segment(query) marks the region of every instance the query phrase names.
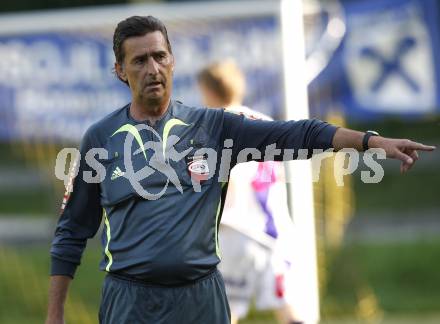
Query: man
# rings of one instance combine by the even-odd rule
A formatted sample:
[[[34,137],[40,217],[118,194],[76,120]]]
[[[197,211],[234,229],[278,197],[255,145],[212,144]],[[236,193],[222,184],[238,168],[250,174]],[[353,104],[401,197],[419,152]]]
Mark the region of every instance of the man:
[[[275,143],[281,149],[326,149],[332,147],[336,150],[348,147],[364,150],[363,146],[384,148],[388,156],[402,161],[401,171],[408,171],[417,158],[417,150],[431,150],[435,148],[405,140],[396,140],[336,127],[316,120],[273,122],[252,120],[222,110],[191,108],[171,99],[171,94],[174,59],[165,26],[157,18],[133,16],[119,23],[114,33],[113,46],[116,59],[115,68],[118,78],[130,87],[132,103],[115,111],[89,128],[82,140],[78,174],[73,183],[73,188],[60,217],[51,249],[52,264],[47,324],[63,323],[63,310],[68,288],[88,239],[97,233],[103,214],[106,227],[103,233],[104,258],[99,268],[108,272],[104,285],[100,313],[100,323],[129,323],[230,323],[229,312],[222,279],[215,266],[220,262],[217,241],[217,230],[227,186],[224,181],[224,170],[209,168],[229,159],[233,165],[247,154],[240,154],[244,148],[256,148],[263,152],[267,145]],[[221,152],[212,165],[212,152]],[[100,165],[90,163],[90,153],[95,163],[98,155]],[[200,147],[210,152],[207,157],[200,152]],[[102,177],[102,168],[108,176]],[[161,133],[162,140],[156,140]]]
[[[252,299],[255,298],[256,308],[262,310],[273,309],[280,323],[288,324],[301,323],[296,316],[291,298],[294,288],[289,283],[290,264],[301,264],[291,259],[293,229],[288,210],[286,186],[282,164],[269,161],[265,162],[251,162],[239,164],[232,170],[228,185],[228,191],[223,212],[219,235],[222,258],[219,268],[224,278],[227,295],[231,310],[231,323],[236,324],[238,320],[246,316]],[[245,92],[245,77],[233,61],[222,61],[207,66],[199,73],[198,78],[204,104],[208,107],[223,107],[228,111],[245,114],[257,118],[269,120],[270,118],[242,105]]]

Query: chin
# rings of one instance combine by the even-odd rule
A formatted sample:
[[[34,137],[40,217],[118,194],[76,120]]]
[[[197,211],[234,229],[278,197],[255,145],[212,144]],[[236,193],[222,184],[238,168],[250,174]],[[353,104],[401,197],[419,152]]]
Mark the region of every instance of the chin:
[[[143,101],[148,101],[148,102],[152,100],[159,100],[159,101],[163,98],[163,94],[157,91],[152,92],[148,91],[145,91],[141,93],[140,96]]]
[[[146,103],[150,105],[158,105],[162,103],[163,101],[163,97],[161,96],[150,96],[145,98]]]

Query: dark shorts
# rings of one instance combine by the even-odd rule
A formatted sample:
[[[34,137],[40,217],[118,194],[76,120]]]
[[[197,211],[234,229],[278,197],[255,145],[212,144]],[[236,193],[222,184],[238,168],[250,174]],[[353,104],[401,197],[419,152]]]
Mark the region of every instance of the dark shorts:
[[[230,324],[230,311],[221,274],[216,270],[207,276],[187,285],[176,287],[166,287],[150,285],[113,275],[107,275],[104,282],[101,304],[99,314],[99,323],[104,324],[205,324]]]

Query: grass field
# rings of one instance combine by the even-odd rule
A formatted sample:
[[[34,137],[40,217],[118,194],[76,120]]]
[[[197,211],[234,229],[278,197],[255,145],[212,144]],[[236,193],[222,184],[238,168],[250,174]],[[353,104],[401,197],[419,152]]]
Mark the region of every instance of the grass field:
[[[418,314],[428,314],[439,310],[440,300],[440,240],[435,240],[403,243],[371,244],[354,244],[345,247],[333,257],[328,270],[328,283],[322,303],[322,309],[325,316],[329,317],[353,313],[356,309],[355,301],[358,293],[358,288],[368,287],[377,298],[379,310],[389,314],[409,313]]]
[[[323,293],[321,304],[323,316],[322,324],[345,323],[440,323],[440,279],[439,275],[440,261],[440,240],[433,241],[421,241],[409,244],[385,244],[377,245],[357,244],[345,247],[333,257],[328,269],[328,283]],[[0,324],[34,323],[42,323],[46,307],[49,259],[46,246],[27,248],[0,248],[0,257],[2,261],[0,271]],[[71,289],[66,310],[66,322],[80,324],[95,323],[103,275],[97,269],[101,252],[95,241],[86,251],[82,264],[79,268]],[[362,320],[357,310],[357,288],[368,285],[377,300],[380,316],[369,320]],[[254,323],[269,324],[274,322],[270,313],[253,312],[243,323]]]

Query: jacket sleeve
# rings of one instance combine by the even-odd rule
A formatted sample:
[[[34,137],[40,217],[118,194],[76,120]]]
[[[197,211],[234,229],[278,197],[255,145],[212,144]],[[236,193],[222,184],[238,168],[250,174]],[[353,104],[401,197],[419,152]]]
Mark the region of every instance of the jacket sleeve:
[[[229,139],[233,139],[233,157],[237,158],[240,151],[247,148],[255,148],[261,152],[261,158],[248,158],[248,160],[264,161],[266,147],[275,144],[277,149],[281,149],[281,153],[270,159],[277,161],[289,160],[298,158],[298,154],[299,150],[306,150],[307,159],[311,157],[314,149],[320,149],[324,150],[332,148],[332,141],[337,127],[322,121],[315,119],[295,121],[273,121],[257,120],[245,117],[246,116],[227,112],[225,111],[223,117],[223,141]],[[290,152],[284,152],[287,148]]]
[[[100,191],[98,183],[88,183],[83,180],[83,171],[93,171],[85,162],[85,156],[88,150],[94,146],[90,130],[84,136],[80,148],[81,157],[80,155],[78,174],[74,179],[71,194],[67,191],[65,196],[66,202],[64,200],[61,214],[56,229],[50,252],[51,254],[51,275],[66,275],[73,278],[76,269],[80,262],[83,251],[86,245],[87,240],[95,235],[100,225],[102,217],[102,208],[100,202]]]

